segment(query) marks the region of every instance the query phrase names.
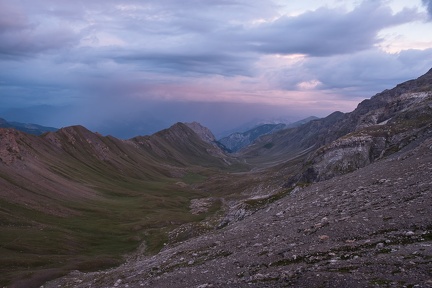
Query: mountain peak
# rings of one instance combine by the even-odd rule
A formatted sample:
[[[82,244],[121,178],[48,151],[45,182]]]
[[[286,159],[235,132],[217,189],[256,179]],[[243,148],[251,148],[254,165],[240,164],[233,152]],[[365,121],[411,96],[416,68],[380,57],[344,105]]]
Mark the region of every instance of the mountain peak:
[[[187,123],[183,123],[191,129],[204,141],[208,143],[212,143],[217,140],[215,138],[215,137],[211,131],[206,127],[202,126],[200,123],[193,121],[195,122]]]

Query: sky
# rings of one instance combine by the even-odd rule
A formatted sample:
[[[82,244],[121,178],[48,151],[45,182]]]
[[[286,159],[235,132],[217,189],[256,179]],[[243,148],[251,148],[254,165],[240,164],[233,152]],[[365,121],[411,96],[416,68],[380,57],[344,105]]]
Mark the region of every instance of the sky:
[[[92,130],[125,138],[137,135],[150,134],[178,122],[197,121],[210,128],[216,135],[257,120],[274,120],[295,121],[312,115],[323,117],[335,111],[350,112],[363,100],[397,84],[420,76],[432,68],[432,0],[299,0],[160,0],[156,1],[134,0],[0,0],[0,117],[15,121],[28,122],[57,127],[81,124]]]

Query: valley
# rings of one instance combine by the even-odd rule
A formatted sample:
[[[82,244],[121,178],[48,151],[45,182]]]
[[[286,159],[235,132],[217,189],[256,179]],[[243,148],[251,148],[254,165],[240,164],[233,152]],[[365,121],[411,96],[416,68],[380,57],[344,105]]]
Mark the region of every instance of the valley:
[[[432,70],[417,79],[408,81],[364,101],[351,113],[335,112],[326,117],[267,133],[234,153],[224,151],[209,130],[196,123],[179,123],[152,135],[122,140],[92,132],[81,126],[67,127],[35,136],[10,128],[0,128],[0,276],[0,285],[8,287],[173,287],[309,287],[321,284],[325,287],[354,287],[431,286],[432,181]]]

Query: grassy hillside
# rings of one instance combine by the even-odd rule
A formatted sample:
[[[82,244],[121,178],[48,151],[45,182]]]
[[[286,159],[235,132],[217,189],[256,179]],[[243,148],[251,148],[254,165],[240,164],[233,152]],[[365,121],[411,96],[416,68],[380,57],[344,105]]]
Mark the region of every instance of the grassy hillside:
[[[198,189],[208,179],[225,171],[238,169],[239,165],[228,165],[220,158],[209,153],[214,147],[200,140],[194,132],[185,126],[179,124],[172,128],[149,137],[125,141],[95,134],[79,126],[71,127],[37,137],[11,130],[1,130],[0,153],[0,220],[0,285],[15,287],[37,287],[46,281],[74,270],[91,271],[116,265],[124,261],[124,255],[135,250],[144,240],[146,252],[150,254],[159,251],[168,240],[168,232],[181,224],[201,221],[220,208],[220,202],[215,201],[206,213],[192,214],[190,208],[191,200],[212,195],[217,197],[218,192],[211,189]]]

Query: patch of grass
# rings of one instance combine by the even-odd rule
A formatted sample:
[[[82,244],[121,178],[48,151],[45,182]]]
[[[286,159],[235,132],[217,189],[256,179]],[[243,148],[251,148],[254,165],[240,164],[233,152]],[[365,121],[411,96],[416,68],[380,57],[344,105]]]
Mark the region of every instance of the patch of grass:
[[[63,202],[59,200],[56,204],[76,212],[75,215],[59,217],[0,200],[0,253],[2,257],[0,265],[0,286],[7,286],[21,279],[28,279],[34,287],[41,285],[48,280],[46,275],[58,276],[72,270],[91,271],[102,269],[120,264],[124,255],[135,250],[144,239],[147,247],[146,253],[151,254],[157,253],[168,240],[167,234],[169,230],[184,223],[201,221],[205,216],[191,214],[189,208],[191,199],[203,197],[200,193],[173,185],[175,179],[161,179],[157,181],[140,181],[136,179],[107,179],[105,183],[99,183],[97,187],[100,197],[92,200]],[[197,181],[206,178],[193,175],[190,181]],[[53,269],[57,271],[54,273],[42,273]],[[41,273],[45,277],[35,277]]]
[[[250,209],[255,209],[263,206],[264,205],[272,203],[284,197],[289,194],[292,190],[293,189],[289,189],[287,190],[282,190],[279,192],[268,197],[262,198],[253,199],[249,199],[243,202],[247,205],[247,207]]]
[[[205,176],[195,173],[187,173],[182,179],[182,181],[186,183],[186,184],[190,184],[201,183],[205,181],[205,180],[209,177]]]

